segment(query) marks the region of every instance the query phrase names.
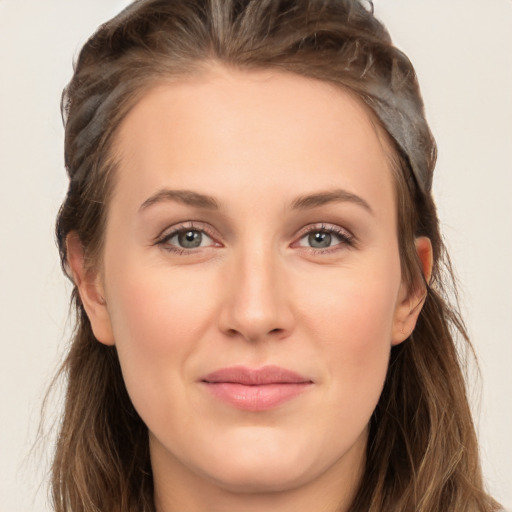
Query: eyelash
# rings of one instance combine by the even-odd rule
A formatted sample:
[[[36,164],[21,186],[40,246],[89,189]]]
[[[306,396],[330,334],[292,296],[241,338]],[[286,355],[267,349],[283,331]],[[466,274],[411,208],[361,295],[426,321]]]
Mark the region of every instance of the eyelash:
[[[319,248],[299,246],[304,250],[313,255],[323,254],[327,254],[338,251],[342,248],[352,248],[356,246],[356,241],[354,236],[346,230],[337,226],[329,226],[322,224],[319,226],[310,226],[301,231],[296,243],[313,233],[321,233],[335,235],[340,242],[327,248]],[[169,242],[175,236],[188,231],[200,232],[205,234],[214,241],[214,235],[204,225],[198,225],[193,222],[188,222],[174,227],[171,231],[159,236],[154,245],[162,246],[167,251],[179,255],[191,254],[195,252],[197,248],[188,249],[170,245]]]
[[[333,225],[329,226],[322,224],[319,226],[310,226],[302,230],[298,238],[298,241],[313,233],[321,233],[335,235],[340,242],[327,248],[319,248],[300,246],[311,255],[328,254],[339,251],[343,248],[354,248],[356,245],[356,238],[348,231],[340,227]]]
[[[167,232],[157,238],[155,245],[160,245],[167,251],[179,255],[190,254],[196,251],[193,249],[188,249],[175,246],[169,244],[169,241],[175,236],[188,231],[200,232],[205,234],[214,241],[214,235],[205,226],[197,224],[193,222],[188,222],[176,226],[169,232]]]

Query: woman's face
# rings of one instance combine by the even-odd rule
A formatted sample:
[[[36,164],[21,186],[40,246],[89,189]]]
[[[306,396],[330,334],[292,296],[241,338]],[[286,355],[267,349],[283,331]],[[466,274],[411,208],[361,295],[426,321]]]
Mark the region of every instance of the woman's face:
[[[263,492],[296,488],[322,478],[356,479],[364,461],[368,422],[383,388],[391,346],[408,337],[415,320],[401,279],[393,182],[386,146],[364,107],[352,96],[325,83],[279,72],[236,72],[219,68],[198,78],[157,85],[132,109],[118,132],[116,151],[119,162],[114,193],[109,205],[102,268],[94,282],[97,297],[81,290],[97,338],[117,347],[127,389],[135,407],[149,429],[151,456],[155,475],[168,474],[171,482],[199,482],[234,491]]]

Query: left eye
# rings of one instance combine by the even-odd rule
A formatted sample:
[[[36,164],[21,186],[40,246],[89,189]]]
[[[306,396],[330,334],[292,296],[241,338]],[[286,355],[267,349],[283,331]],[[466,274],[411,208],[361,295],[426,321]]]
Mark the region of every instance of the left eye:
[[[338,233],[334,231],[322,229],[323,230],[317,230],[311,231],[299,239],[299,245],[303,247],[308,247],[316,249],[324,249],[345,243],[347,244],[351,243],[349,237],[341,233]]]
[[[172,245],[181,249],[193,249],[211,245],[213,241],[205,232],[195,229],[185,229],[172,233],[162,241],[166,244]]]

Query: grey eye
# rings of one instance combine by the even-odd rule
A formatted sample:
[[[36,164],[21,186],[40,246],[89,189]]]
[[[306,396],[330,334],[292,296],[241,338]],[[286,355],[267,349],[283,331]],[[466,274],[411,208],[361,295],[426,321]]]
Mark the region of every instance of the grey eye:
[[[200,247],[203,239],[203,234],[201,231],[193,230],[189,230],[187,231],[183,231],[177,234],[178,245],[183,248],[191,249],[195,248]]]
[[[316,248],[327,248],[331,246],[332,238],[331,233],[319,231],[309,233],[308,238],[308,242],[311,247]]]
[[[203,229],[188,227],[184,227],[178,228],[162,238],[157,244],[160,245],[170,252],[178,252],[179,254],[183,254],[189,251],[193,252],[194,249],[217,246],[214,241]]]

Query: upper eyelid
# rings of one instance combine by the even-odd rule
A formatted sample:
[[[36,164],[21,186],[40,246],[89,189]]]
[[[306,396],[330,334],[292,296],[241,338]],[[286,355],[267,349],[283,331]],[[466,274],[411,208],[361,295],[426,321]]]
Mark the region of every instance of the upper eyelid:
[[[310,224],[301,229],[295,237],[301,238],[306,235],[312,232],[319,231],[323,231],[337,233],[342,233],[346,234],[350,239],[355,238],[352,232],[348,229],[338,225],[327,223],[313,223],[315,224]]]
[[[177,223],[166,227],[161,231],[157,237],[162,236],[168,231],[171,233],[188,229],[202,231],[209,235],[212,230],[208,226],[208,224],[201,221],[190,220]],[[329,223],[320,222],[308,224],[298,230],[295,236],[299,236],[303,233],[308,233],[312,231],[336,231],[338,230],[347,232],[349,234],[353,234],[347,228]]]
[[[163,240],[170,240],[177,236],[181,233],[191,231],[195,231],[200,232],[204,235],[210,239],[215,242],[214,238],[207,232],[206,231],[202,229],[188,228],[182,228],[184,229],[179,229],[172,231],[166,235],[164,235]]]
[[[199,231],[204,232],[208,236],[213,239],[218,237],[213,232],[213,230],[207,228],[203,222],[197,221],[184,221],[184,222],[169,226],[162,230],[155,238],[156,242],[160,241],[164,239],[168,239],[173,236],[174,236],[180,232],[188,230]]]

